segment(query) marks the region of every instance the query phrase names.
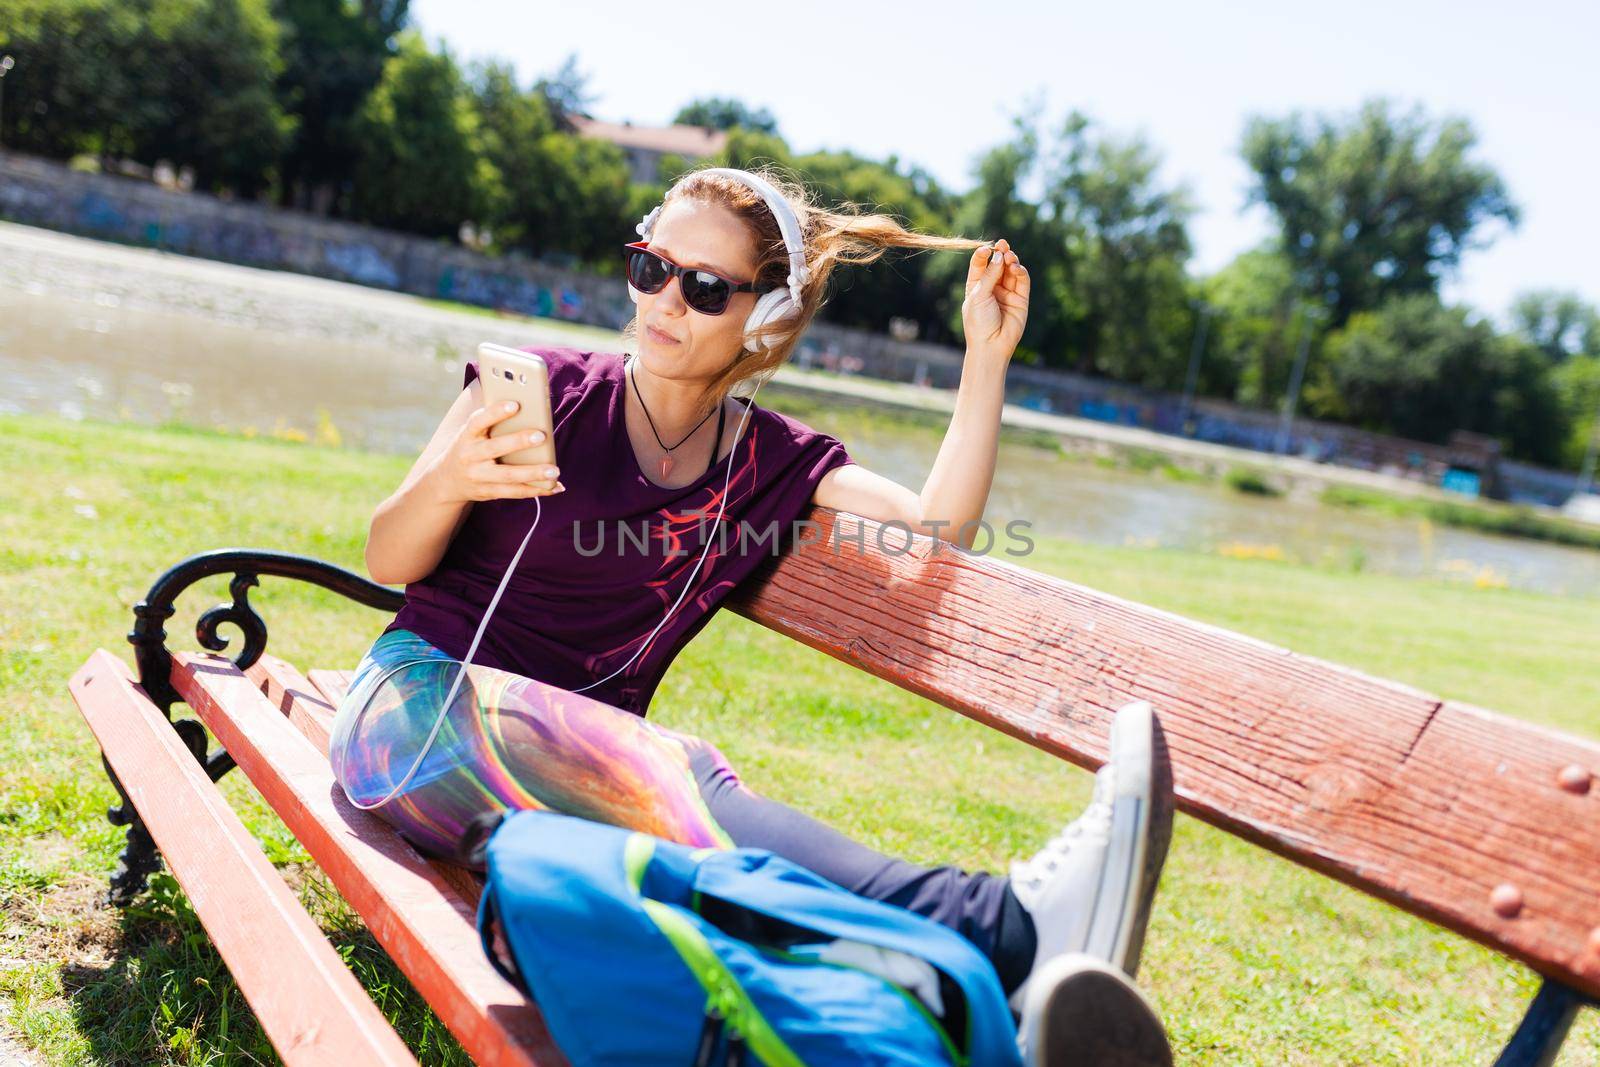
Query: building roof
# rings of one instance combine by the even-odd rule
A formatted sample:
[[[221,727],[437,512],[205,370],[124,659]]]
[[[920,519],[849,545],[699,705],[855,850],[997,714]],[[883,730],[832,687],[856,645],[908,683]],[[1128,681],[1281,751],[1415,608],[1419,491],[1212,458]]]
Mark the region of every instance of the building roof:
[[[625,148],[637,148],[698,158],[717,154],[724,146],[727,139],[726,131],[692,125],[646,126],[627,123],[618,124],[601,121],[582,115],[574,115],[569,118],[578,134],[606,140]]]

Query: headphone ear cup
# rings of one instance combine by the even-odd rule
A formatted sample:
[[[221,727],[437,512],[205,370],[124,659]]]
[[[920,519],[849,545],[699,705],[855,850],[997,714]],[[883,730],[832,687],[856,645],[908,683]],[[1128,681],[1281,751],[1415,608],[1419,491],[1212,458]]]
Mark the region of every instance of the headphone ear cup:
[[[782,319],[788,315],[793,306],[788,288],[780,288],[761,295],[747,319],[744,327],[745,335],[745,346],[754,351],[761,351],[772,346],[767,339],[754,334],[758,329]]]
[[[629,281],[626,286],[629,297],[632,303],[638,304],[639,300],[639,291]]]

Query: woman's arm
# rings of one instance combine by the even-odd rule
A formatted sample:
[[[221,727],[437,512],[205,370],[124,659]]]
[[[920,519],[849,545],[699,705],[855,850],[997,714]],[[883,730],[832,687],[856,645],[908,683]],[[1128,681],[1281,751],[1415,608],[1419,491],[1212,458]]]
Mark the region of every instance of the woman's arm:
[[[921,494],[853,463],[833,469],[820,479],[812,502],[882,522],[901,521],[915,532],[944,539],[969,549],[976,538],[993,479],[1004,390],[1005,371],[1025,325],[1030,285],[1027,273],[1003,239],[996,243],[1000,254],[989,255],[987,247],[976,250],[970,265],[963,315],[967,346],[952,419]]]
[[[912,531],[970,547],[977,536],[994,475],[1005,366],[993,367],[974,360],[970,352],[963,369],[951,422],[921,493],[854,463],[835,468],[824,475],[813,494],[814,504],[849,512],[882,522],[897,521],[907,524]]]
[[[406,584],[423,579],[434,570],[471,509],[471,500],[446,500],[435,472],[435,461],[446,451],[474,411],[482,405],[480,383],[475,379],[460,393],[398,489],[378,506],[371,521],[365,553],[366,568],[374,581],[386,584]]]

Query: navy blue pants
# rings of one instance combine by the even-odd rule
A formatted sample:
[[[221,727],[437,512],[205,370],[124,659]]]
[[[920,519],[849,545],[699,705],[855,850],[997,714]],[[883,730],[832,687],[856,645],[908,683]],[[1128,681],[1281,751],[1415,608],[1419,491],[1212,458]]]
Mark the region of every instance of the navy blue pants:
[[[712,815],[739,847],[764,848],[864,897],[895,904],[951,927],[977,945],[991,960],[1007,995],[1023,983],[1032,966],[1037,944],[1033,921],[1011,890],[1008,878],[982,872],[969,873],[952,866],[926,868],[882,855],[790,807],[750,791],[712,745],[690,743],[690,761],[702,796]]]

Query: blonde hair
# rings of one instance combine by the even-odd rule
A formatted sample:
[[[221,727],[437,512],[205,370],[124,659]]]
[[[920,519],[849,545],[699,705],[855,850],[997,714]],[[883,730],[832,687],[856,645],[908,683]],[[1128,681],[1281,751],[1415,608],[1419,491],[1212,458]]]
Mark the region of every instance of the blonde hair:
[[[970,251],[988,242],[968,238],[946,237],[908,230],[888,214],[861,214],[856,203],[843,202],[837,211],[820,207],[807,187],[770,166],[748,168],[771,183],[789,203],[800,223],[810,277],[803,288],[801,310],[758,331],[764,337],[777,338],[773,347],[757,352],[742,346],[733,361],[709,384],[700,412],[710,412],[740,383],[774,370],[786,362],[823,303],[826,283],[838,264],[870,264],[891,248],[954,250]],[[668,192],[664,205],[683,199],[722,206],[743,220],[754,236],[757,255],[756,282],[784,286],[790,269],[788,255],[777,221],[765,200],[753,189],[732,177],[702,173],[703,168],[686,173]],[[620,331],[625,343],[637,342],[639,322],[637,312]]]

